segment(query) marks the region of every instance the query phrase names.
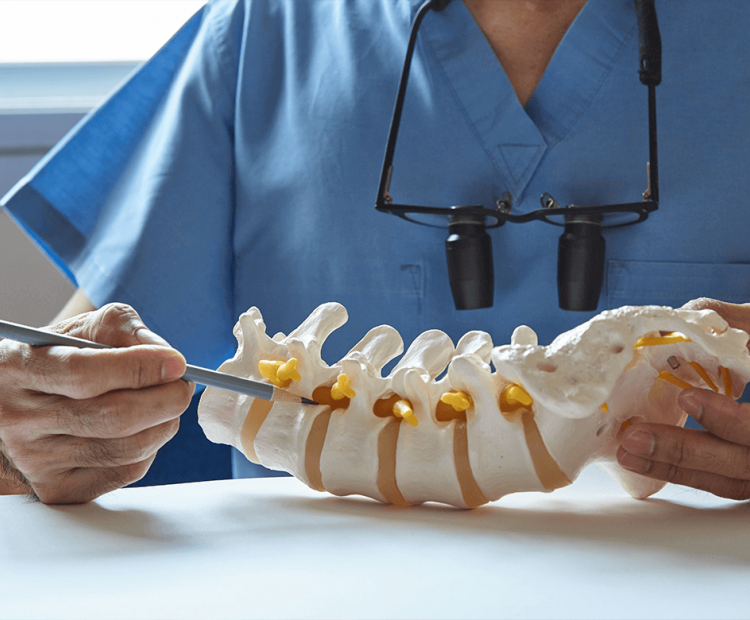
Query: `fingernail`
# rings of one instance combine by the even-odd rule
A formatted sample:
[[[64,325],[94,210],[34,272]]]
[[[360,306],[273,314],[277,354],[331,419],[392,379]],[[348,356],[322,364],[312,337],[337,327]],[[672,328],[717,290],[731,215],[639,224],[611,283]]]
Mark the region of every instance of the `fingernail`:
[[[633,416],[623,422],[618,430],[616,438],[621,441],[623,435],[631,426],[636,425],[640,423],[646,422],[646,419],[640,416]]]
[[[682,409],[697,421],[702,417],[703,409],[702,405],[694,394],[682,392],[678,398],[678,402]]]
[[[649,456],[653,453],[655,446],[655,440],[652,434],[643,430],[637,430],[624,434],[622,441],[622,445],[624,449],[633,454],[643,456]]]
[[[168,357],[164,361],[162,367],[162,380],[167,381],[176,380],[182,377],[185,372],[186,364],[182,355],[177,350],[171,350]]]
[[[135,335],[139,343],[143,344],[147,344],[161,346],[169,346],[168,342],[159,336],[148,329],[144,327],[136,330]]]

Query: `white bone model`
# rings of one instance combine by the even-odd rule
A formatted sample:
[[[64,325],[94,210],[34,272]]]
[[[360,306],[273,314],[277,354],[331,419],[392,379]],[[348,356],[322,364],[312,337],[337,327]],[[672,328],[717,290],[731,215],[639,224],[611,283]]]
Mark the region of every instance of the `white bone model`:
[[[321,304],[292,334],[270,337],[257,307],[243,314],[233,331],[240,345],[235,356],[220,367],[223,372],[273,383],[321,404],[317,406],[267,401],[208,387],[200,403],[199,420],[209,440],[235,446],[254,462],[291,473],[312,488],[338,495],[358,494],[400,506],[435,501],[469,509],[518,491],[550,491],[571,483],[588,463],[599,462],[635,497],[646,498],[665,484],[624,470],[615,461],[619,437],[632,415],[667,424],[683,425],[687,417],[676,403],[680,389],[696,385],[738,398],[750,377],[749,334],[730,327],[716,312],[680,310],[657,306],[625,307],[603,313],[555,339],[549,346],[538,346],[535,332],[525,325],[514,330],[510,345],[493,347],[489,334],[477,330],[464,335],[455,347],[445,333],[433,329],[420,335],[387,377],[380,376],[382,367],[404,350],[400,335],[390,326],[375,327],[339,362],[329,367],[320,357],[323,341],[347,320],[346,308],[336,303]]]

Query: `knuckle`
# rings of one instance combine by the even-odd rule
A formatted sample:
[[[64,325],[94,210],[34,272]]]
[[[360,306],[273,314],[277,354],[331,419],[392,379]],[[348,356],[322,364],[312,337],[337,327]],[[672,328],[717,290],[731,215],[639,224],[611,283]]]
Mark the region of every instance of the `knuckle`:
[[[128,436],[133,433],[137,418],[135,414],[137,406],[134,394],[128,390],[124,390],[112,393],[108,396],[106,405],[102,408],[101,415],[103,430],[109,438],[120,438]]]
[[[694,447],[687,441],[682,438],[678,438],[674,446],[673,452],[676,464],[686,464],[691,462],[695,455]]]
[[[63,350],[57,358],[58,365],[55,371],[60,385],[64,387],[65,394],[72,399],[80,400],[93,397],[98,394],[99,388],[96,373],[91,372],[91,368],[86,355],[82,355],[76,350]]]
[[[101,424],[100,420],[101,416],[99,411],[89,403],[85,401],[81,401],[76,404],[75,409],[71,409],[62,407],[56,410],[56,414],[55,427],[74,435],[78,435],[87,436],[92,435],[96,436],[100,428]]]
[[[73,320],[62,322],[54,327],[59,331],[87,339],[115,346],[128,346],[133,344],[133,335],[138,328],[143,325],[138,314],[131,306],[121,303],[110,303],[97,310],[81,315]]]
[[[670,428],[670,432],[657,439],[657,444],[660,454],[658,460],[664,461],[667,465],[685,465],[691,463],[695,457],[695,447],[689,439],[686,439],[684,431],[675,433]]]
[[[149,457],[155,452],[155,448],[151,444],[149,437],[145,437],[141,434],[138,434],[121,441],[119,446],[120,454],[117,463],[120,466],[128,466],[140,462]]]
[[[18,342],[7,340],[0,340],[0,384],[6,389],[11,389],[15,386],[24,385],[27,381],[26,376],[30,374],[40,374],[46,370],[37,350],[30,346]]]
[[[127,327],[136,321],[140,322],[140,318],[136,311],[130,306],[126,304],[116,302],[105,305],[98,311],[93,314],[98,315],[97,320],[102,326],[118,328],[122,329]]]
[[[103,376],[92,349],[81,350],[67,347],[61,347],[52,354],[44,356],[37,364],[37,373],[38,379],[33,387],[35,390],[43,392],[47,391],[76,400],[82,400],[91,398],[100,394],[106,389]]]
[[[155,382],[156,379],[152,364],[149,364],[148,360],[139,356],[131,366],[133,386],[137,388],[140,388],[148,386]]]
[[[133,344],[129,341],[125,343],[122,339],[122,334],[129,338],[133,336],[139,327],[142,327],[142,322],[139,315],[131,306],[120,303],[112,303],[104,306],[95,314],[100,315],[94,319],[97,323],[96,328],[97,333],[104,335],[108,341],[116,346],[120,346],[126,344]]]
[[[77,466],[86,468],[109,467],[118,465],[122,457],[122,450],[117,441],[113,440],[89,439],[81,444],[78,449],[75,458]]]
[[[659,476],[666,481],[672,483],[680,483],[682,479],[681,474],[681,469],[677,465],[673,464],[665,464],[663,471],[663,476]]]
[[[67,400],[54,410],[51,426],[57,431],[73,437],[88,438],[106,438],[112,435],[112,418],[116,417],[110,414],[112,407],[109,394],[95,399]]]
[[[136,390],[160,384],[162,380],[162,364],[161,357],[154,355],[152,351],[131,349],[117,354],[117,368],[113,371],[118,373],[124,380],[118,384],[123,388]]]

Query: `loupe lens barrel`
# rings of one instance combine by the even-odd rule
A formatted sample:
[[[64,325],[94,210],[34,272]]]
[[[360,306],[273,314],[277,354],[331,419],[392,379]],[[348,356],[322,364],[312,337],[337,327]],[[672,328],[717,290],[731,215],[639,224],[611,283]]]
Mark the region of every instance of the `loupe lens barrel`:
[[[449,235],[446,241],[446,252],[449,278],[455,305],[458,310],[465,310],[492,307],[494,295],[494,275],[491,238],[486,232],[483,217],[480,221],[464,221],[452,222],[449,226]]]
[[[601,224],[580,221],[566,222],[565,231],[559,240],[558,265],[558,292],[560,309],[577,311],[592,311],[597,309],[603,280],[605,249],[605,240],[601,233]]]

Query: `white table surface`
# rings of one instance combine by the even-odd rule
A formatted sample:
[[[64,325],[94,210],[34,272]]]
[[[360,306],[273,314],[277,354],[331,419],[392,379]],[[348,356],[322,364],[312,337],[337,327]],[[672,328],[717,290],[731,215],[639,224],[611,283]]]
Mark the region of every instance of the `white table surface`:
[[[401,510],[362,498],[338,498],[314,492],[291,478],[226,481],[120,490],[84,506],[50,507],[16,496],[0,497],[0,618],[218,618],[263,617],[383,618],[556,617],[581,618],[746,618],[750,616],[750,504],[722,500],[681,487],[670,487],[648,501],[632,500],[596,467],[590,468],[571,486],[549,494],[516,494],[474,511],[463,511],[435,504]]]

